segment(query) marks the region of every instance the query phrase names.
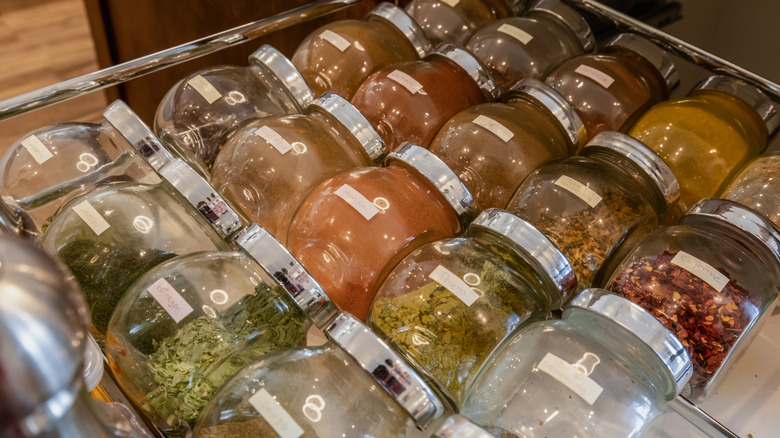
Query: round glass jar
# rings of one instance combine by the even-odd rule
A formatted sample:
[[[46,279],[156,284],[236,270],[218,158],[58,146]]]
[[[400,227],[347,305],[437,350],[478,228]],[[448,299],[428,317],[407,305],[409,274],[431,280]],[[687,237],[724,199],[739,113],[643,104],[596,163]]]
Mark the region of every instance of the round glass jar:
[[[519,79],[532,78],[542,80],[557,66],[568,59],[593,51],[597,43],[587,22],[576,10],[559,0],[540,0],[533,4],[525,15],[501,19],[480,28],[466,43],[466,47],[485,64],[493,76],[500,89],[509,90]]]
[[[364,21],[352,19],[333,21],[310,33],[299,45],[290,59],[311,86],[316,96],[329,92],[335,93],[349,100],[363,81],[378,69],[396,63],[421,59],[431,51],[431,44],[418,24],[401,9],[391,3],[381,2],[369,13]]]
[[[745,82],[728,76],[711,76],[696,86],[687,97],[665,101],[655,105],[646,112],[630,130],[629,134],[647,145],[663,158],[672,169],[679,180],[681,191],[680,202],[667,218],[666,224],[673,224],[696,202],[720,192],[724,187],[747,162],[756,157],[766,148],[768,135],[773,133],[780,122],[776,106],[760,90]]]
[[[480,368],[494,349],[520,327],[534,321],[548,318],[577,286],[575,274],[565,256],[542,234],[528,223],[502,210],[491,209],[483,212],[470,224],[464,237],[441,240],[424,245],[405,257],[388,276],[377,292],[369,313],[368,324],[380,336],[404,355],[411,364],[431,377],[434,382],[459,405]]]
[[[667,402],[674,399],[691,376],[691,362],[679,340],[644,309],[623,298],[600,289],[587,289],[577,296],[564,311],[562,319],[537,322],[524,327],[495,353],[490,364],[485,367],[472,387],[461,410],[462,414],[495,435],[508,438],[559,436],[567,436],[638,437],[655,418],[667,410]]]
[[[521,184],[507,206],[507,210],[531,223],[556,244],[572,263],[581,288],[600,285],[625,253],[658,226],[659,220],[679,198],[679,187],[673,173],[660,157],[640,142],[624,134],[613,132],[602,132],[583,148],[581,155],[551,162],[541,166]]]
[[[304,201],[294,217],[288,236],[288,247],[320,284],[332,300],[343,310],[365,320],[375,292],[386,276],[403,257],[423,244],[456,235],[473,215],[471,196],[453,172],[434,155],[417,145],[408,144],[387,156],[386,167],[363,168],[337,175],[319,185]]]
[[[534,170],[542,164],[552,160],[567,157],[585,143],[585,130],[579,117],[566,100],[544,83],[534,79],[525,79],[516,84],[505,103],[488,103],[469,107],[449,119],[434,137],[428,149],[440,158],[456,173],[472,194],[479,209],[504,208],[520,183]]]
[[[414,142],[426,148],[439,129],[448,119],[465,108],[493,100],[499,95],[488,70],[466,50],[451,43],[443,43],[422,60],[395,64],[379,70],[367,78],[353,95],[352,102],[380,133],[389,151],[393,151],[406,141]]]
[[[448,411],[452,413],[452,407],[445,405],[419,375],[357,319],[342,313],[323,331],[329,342],[321,346],[289,350],[265,357],[246,367],[222,387],[204,410],[195,428],[194,436],[199,438],[232,436],[251,437],[286,436],[321,437],[341,436],[400,437],[412,436]]]
[[[405,10],[421,27],[428,38],[435,44],[447,41],[461,44],[465,44],[469,37],[478,29],[498,19],[521,14],[525,11],[525,1],[487,0],[413,0],[407,4]]]
[[[570,104],[577,110],[585,125],[589,140],[602,131],[628,132],[642,114],[655,104],[669,98],[669,93],[680,83],[673,60],[665,51],[645,38],[632,34],[624,33],[613,38],[596,54],[582,55],[569,60],[560,65],[547,76],[545,82],[565,97]]]
[[[780,151],[774,151],[760,156],[748,163],[735,177],[722,193],[721,197],[734,201],[749,207],[763,214],[776,225],[780,226],[780,187],[778,178],[780,177]]]
[[[708,198],[694,205],[681,219],[678,225],[661,228],[648,236],[625,257],[606,283],[609,289],[646,308],[679,337],[694,362],[694,374],[691,380],[691,398],[695,401],[704,399],[716,389],[719,382],[755,335],[774,308],[780,283],[780,230],[762,215],[738,203],[722,199]]]
[[[216,159],[212,170],[211,183],[237,209],[251,221],[264,227],[281,241],[286,242],[288,228],[295,212],[305,197],[321,182],[337,174],[357,168],[371,166],[384,156],[384,145],[379,135],[372,126],[348,101],[337,95],[327,93],[311,103],[306,115],[288,115],[250,121],[237,130],[224,145]]]
[[[192,73],[175,84],[162,99],[157,109],[154,122],[154,130],[165,144],[202,174],[207,175],[215,157],[231,132],[246,120],[278,115],[300,113],[309,105],[315,95],[304,78],[287,58],[272,46],[264,45],[249,57],[249,67],[226,65],[212,67]]]

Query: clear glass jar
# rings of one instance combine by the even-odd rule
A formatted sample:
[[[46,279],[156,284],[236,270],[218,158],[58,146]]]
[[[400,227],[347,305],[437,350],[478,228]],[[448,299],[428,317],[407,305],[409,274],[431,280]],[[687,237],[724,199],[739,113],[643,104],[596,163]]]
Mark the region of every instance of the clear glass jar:
[[[403,257],[423,244],[456,235],[473,215],[471,196],[453,172],[434,155],[417,145],[408,144],[387,156],[386,167],[363,168],[337,175],[319,185],[304,201],[294,217],[288,236],[288,247],[326,291],[330,298],[343,310],[365,320],[375,292],[386,276]]]
[[[291,58],[292,62],[311,86],[316,96],[330,91],[347,99],[351,98],[361,83],[370,75],[381,68],[396,63],[421,59],[431,51],[431,44],[418,24],[401,9],[391,3],[385,2],[379,4],[367,16],[365,21],[350,19],[334,21],[317,29],[310,34],[299,44]]]
[[[616,36],[604,45],[598,54],[582,55],[569,60],[559,66],[548,75],[545,81],[563,96],[576,108],[586,127],[589,140],[602,131],[628,132],[642,114],[655,104],[669,98],[669,94],[680,82],[673,60],[665,51],[648,40],[637,35],[625,33]]]
[[[620,258],[646,235],[657,227],[659,220],[679,198],[679,187],[673,173],[660,157],[640,142],[624,134],[615,132],[602,132],[583,148],[581,155],[551,162],[541,166],[522,183],[508,204],[507,210],[530,222],[554,242],[569,259],[574,267],[581,288],[600,285]]]
[[[395,64],[379,70],[365,80],[353,96],[352,102],[374,126],[383,138],[389,151],[393,151],[406,141],[414,142],[426,148],[441,126],[456,113],[470,106],[484,103],[497,97],[498,92],[488,70],[466,50],[451,43],[442,43],[429,55],[422,60]]]
[[[405,10],[422,28],[429,39],[435,44],[447,41],[461,44],[465,44],[469,37],[478,29],[498,19],[522,14],[525,10],[525,1],[487,0],[413,0],[407,4]]]
[[[534,79],[525,79],[516,84],[505,103],[487,103],[470,107],[458,113],[447,121],[434,137],[428,149],[440,158],[456,173],[472,194],[479,209],[504,208],[520,183],[534,170],[542,164],[551,160],[567,157],[585,144],[585,130],[579,117],[572,107],[557,93],[544,83]]]
[[[722,193],[721,197],[734,201],[749,207],[761,213],[771,220],[774,224],[780,226],[780,188],[778,178],[780,174],[780,151],[774,151],[762,155],[751,161],[739,172]]]
[[[564,255],[542,234],[530,224],[502,210],[491,209],[483,212],[470,224],[464,237],[441,240],[424,245],[405,257],[388,276],[377,292],[369,312],[368,323],[371,328],[404,355],[413,366],[432,377],[434,382],[459,405],[478,371],[493,350],[520,327],[534,321],[548,318],[577,286],[574,271]]]
[[[443,404],[431,387],[367,328],[352,316],[341,314],[324,331],[329,342],[322,346],[289,350],[263,358],[246,367],[222,387],[203,411],[194,431],[195,438],[235,436],[239,437],[297,436],[308,437],[367,436],[379,438],[411,436],[447,412],[453,413],[452,407]]]
[[[649,235],[628,255],[611,275],[607,284],[609,288],[646,308],[679,337],[693,360],[694,375],[691,381],[691,398],[695,401],[703,399],[715,391],[719,382],[752,339],[775,307],[780,279],[780,230],[763,216],[737,203],[722,199],[708,198],[694,205],[677,225],[662,228]]]
[[[576,10],[559,0],[540,0],[533,4],[524,16],[505,18],[483,26],[466,42],[466,47],[485,64],[502,90],[509,90],[519,79],[530,78],[542,80],[557,66],[568,59],[593,51],[597,43],[587,22]]]
[[[212,67],[192,73],[175,84],[162,99],[155,115],[154,130],[165,144],[202,174],[207,175],[215,157],[231,132],[246,120],[286,114],[300,113],[310,104],[314,94],[308,83],[288,59],[276,49],[268,45],[264,45],[249,57],[249,67],[226,65]]]
[[[237,130],[223,146],[214,163],[211,179],[211,184],[251,221],[264,227],[281,241],[286,242],[288,228],[294,214],[305,197],[321,182],[337,174],[360,167],[369,167],[384,156],[384,145],[379,135],[365,118],[348,101],[337,95],[326,93],[311,104],[306,115],[288,115],[250,121]]]
[[[638,437],[657,416],[666,411],[668,401],[673,400],[691,376],[691,362],[679,340],[651,315],[640,307],[621,297],[600,289],[587,289],[577,296],[564,311],[562,319],[538,322],[524,327],[495,353],[491,362],[483,369],[467,396],[460,413],[497,436],[506,437],[587,436],[610,437]]]

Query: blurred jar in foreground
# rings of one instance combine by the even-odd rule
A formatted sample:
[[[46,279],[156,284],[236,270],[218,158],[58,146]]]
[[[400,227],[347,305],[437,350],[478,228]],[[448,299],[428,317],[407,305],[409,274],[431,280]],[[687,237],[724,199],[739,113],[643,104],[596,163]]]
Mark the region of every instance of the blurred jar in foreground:
[[[469,37],[478,29],[498,19],[521,14],[525,11],[525,0],[413,0],[404,8],[407,12],[422,28],[429,39],[435,44],[447,41],[461,44],[465,44]]]
[[[775,151],[760,156],[747,164],[735,177],[722,193],[721,197],[734,201],[749,207],[763,214],[776,225],[780,226],[780,152]]]

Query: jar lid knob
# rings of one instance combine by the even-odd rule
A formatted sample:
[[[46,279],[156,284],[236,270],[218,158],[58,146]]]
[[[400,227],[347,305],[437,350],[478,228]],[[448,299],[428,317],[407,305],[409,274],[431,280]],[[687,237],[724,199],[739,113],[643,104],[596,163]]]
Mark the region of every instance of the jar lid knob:
[[[453,414],[445,420],[445,421],[431,436],[431,438],[494,438],[494,436],[462,415],[457,414]]]
[[[442,42],[433,50],[432,55],[438,55],[443,56],[453,61],[465,71],[477,84],[486,96],[491,100],[496,100],[501,95],[501,91],[498,86],[488,68],[476,57],[466,49],[455,43],[451,42]]]
[[[621,33],[613,38],[603,46],[602,52],[611,47],[625,49],[633,52],[650,62],[658,71],[663,78],[667,87],[667,91],[672,91],[679,85],[680,79],[674,62],[668,53],[660,47],[649,40],[638,35],[630,33]]]
[[[326,92],[312,102],[309,108],[310,112],[313,108],[319,109],[331,115],[348,130],[353,134],[355,138],[360,144],[373,162],[379,162],[384,157],[386,149],[383,139],[373,126],[358,109],[353,106],[349,101],[338,95],[330,92]]]
[[[297,68],[292,63],[292,62],[273,46],[265,44],[249,56],[249,62],[250,66],[256,66],[273,75],[286,87],[287,91],[293,98],[300,112],[307,108],[314,98],[314,92]]]
[[[425,34],[422,28],[403,10],[392,3],[388,2],[380,2],[367,16],[367,20],[373,17],[384,19],[400,31],[408,40],[413,46],[419,57],[423,58],[432,51],[432,44]]]
[[[173,159],[173,155],[165,148],[159,139],[155,136],[151,130],[123,100],[117,100],[108,105],[103,112],[103,116],[107,121],[155,170],[158,170],[164,165]]]
[[[777,106],[759,89],[753,85],[739,79],[730,76],[720,75],[713,75],[699,82],[694,88],[694,90],[714,90],[724,92],[733,95],[746,103],[752,107],[762,119],[765,123],[770,137],[780,125],[780,119]]]
[[[596,47],[596,41],[593,33],[587,22],[581,14],[571,7],[559,0],[539,0],[528,8],[528,13],[535,11],[546,13],[551,15],[562,22],[573,31],[579,40],[583,49],[587,53],[592,52]]]

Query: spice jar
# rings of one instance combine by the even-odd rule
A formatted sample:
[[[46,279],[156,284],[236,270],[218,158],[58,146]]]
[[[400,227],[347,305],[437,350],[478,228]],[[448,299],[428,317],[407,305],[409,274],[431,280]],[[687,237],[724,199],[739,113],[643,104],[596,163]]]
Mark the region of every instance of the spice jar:
[[[352,102],[374,126],[383,138],[389,151],[393,151],[406,141],[414,142],[426,147],[441,126],[456,113],[470,106],[493,100],[499,95],[488,70],[466,50],[451,43],[442,43],[429,55],[422,60],[395,64],[379,70],[367,78],[353,95]]]
[[[750,162],[739,172],[722,193],[722,197],[739,203],[749,207],[761,213],[769,219],[776,225],[780,226],[780,186],[778,186],[778,175],[780,175],[780,152],[774,151],[760,156]]]
[[[307,36],[298,46],[291,60],[318,96],[325,92],[333,92],[347,99],[351,98],[359,86],[367,77],[380,68],[400,62],[417,60],[427,55],[432,49],[431,44],[418,24],[401,9],[391,3],[384,2],[379,4],[367,16],[365,21],[350,19],[334,21],[319,28]]]
[[[311,87],[288,59],[272,46],[264,45],[249,57],[249,67],[227,65],[215,66],[192,73],[175,84],[165,95],[158,106],[154,122],[154,130],[165,144],[202,174],[207,175],[215,157],[232,131],[247,120],[285,114],[301,113],[314,97]]]
[[[460,112],[447,121],[434,137],[428,149],[444,161],[460,178],[472,194],[479,209],[504,208],[520,183],[534,170],[543,163],[568,156],[585,143],[585,130],[579,117],[571,106],[556,92],[542,82],[531,78],[522,80],[513,88],[506,103],[488,103],[470,107]]]
[[[428,38],[435,44],[447,41],[461,44],[465,44],[469,37],[478,29],[498,19],[521,14],[525,11],[525,0],[412,0],[405,8],[407,12],[422,28]]]
[[[343,310],[365,321],[373,295],[385,277],[402,258],[423,244],[455,235],[472,216],[472,198],[468,191],[449,168],[434,155],[417,145],[407,144],[386,158],[387,167],[379,168],[373,167],[354,170],[337,175],[319,185],[304,201],[295,215],[289,231],[288,247],[320,284],[332,300]]]
[[[222,387],[204,409],[194,431],[194,436],[200,438],[232,436],[250,437],[337,436],[406,437],[427,426],[446,412],[453,412],[452,407],[444,405],[430,386],[366,327],[351,315],[341,314],[323,331],[329,341],[323,346],[294,349],[260,359],[246,367]]]
[[[583,148],[581,156],[571,157],[542,165],[523,182],[508,204],[507,210],[529,221],[555,243],[573,264],[581,288],[600,285],[623,254],[657,226],[659,220],[679,198],[679,187],[674,175],[661,158],[640,142],[624,134],[613,132],[602,132]]]
[[[694,373],[691,383],[693,400],[705,398],[714,391],[718,383],[770,314],[775,305],[780,277],[780,230],[762,215],[738,203],[722,199],[708,198],[694,205],[681,219],[678,225],[662,228],[647,236],[622,262],[607,282],[609,289],[618,293],[646,308],[679,337],[693,361]]]
[[[469,386],[492,351],[520,327],[530,322],[549,317],[576,287],[577,283],[572,267],[555,245],[529,223],[502,210],[491,209],[483,212],[471,223],[464,237],[446,239],[426,244],[405,257],[388,276],[376,294],[368,318],[369,326],[392,345],[402,352],[409,362],[430,375],[443,391],[460,404]]]
[[[322,181],[337,174],[360,167],[371,166],[384,155],[384,145],[379,135],[365,118],[348,101],[337,95],[327,93],[311,103],[307,115],[288,115],[250,121],[237,130],[225,144],[215,161],[211,179],[212,185],[251,221],[264,227],[280,240],[286,242],[288,227],[295,212],[305,197]]]
[[[674,64],[670,56],[663,50],[648,40],[637,35],[625,33],[612,38],[601,50],[599,54],[582,55],[565,62],[551,72],[545,81],[568,100],[577,110],[585,125],[590,140],[599,132],[608,131],[627,132],[645,111],[653,105],[669,98],[669,94],[679,83],[679,78]]]
[[[430,438],[494,438],[494,436],[472,422],[467,418],[458,414],[453,414],[445,420],[445,422],[432,434]]]
[[[679,340],[651,315],[639,306],[623,298],[600,289],[587,289],[577,296],[564,311],[562,319],[537,322],[523,328],[496,352],[467,395],[460,413],[497,436],[508,437],[583,436],[614,437],[639,437],[655,419],[667,410],[666,402],[673,400],[691,376],[691,362]]]
[[[748,161],[756,157],[766,148],[768,135],[774,132],[780,122],[775,105],[760,90],[740,80],[725,76],[711,76],[695,87],[687,97],[658,103],[645,113],[631,129],[629,134],[646,144],[662,157],[672,169],[680,182],[681,196],[677,207],[667,219],[667,223],[673,224],[696,202],[703,198],[712,197],[722,189]]]
[[[531,6],[524,16],[505,18],[483,26],[466,42],[466,47],[487,66],[500,88],[506,91],[519,80],[525,78],[543,79],[557,66],[568,59],[593,51],[596,45],[594,36],[587,22],[577,11],[558,0],[539,0]]]

